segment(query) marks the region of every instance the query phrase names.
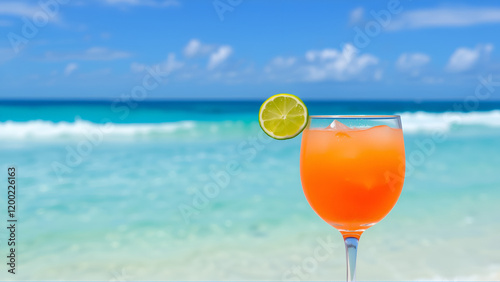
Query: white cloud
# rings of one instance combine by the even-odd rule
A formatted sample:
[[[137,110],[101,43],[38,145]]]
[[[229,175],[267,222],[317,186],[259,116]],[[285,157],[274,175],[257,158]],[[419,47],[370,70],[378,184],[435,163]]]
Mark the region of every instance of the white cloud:
[[[152,65],[135,62],[130,65],[131,72],[138,73],[145,71],[148,67],[171,74],[170,79],[186,81],[190,80],[203,81],[215,81],[213,80],[232,82],[245,80],[254,69],[243,61],[235,61],[235,64],[221,67],[231,56],[233,52],[233,48],[228,45],[205,44],[196,39],[191,39],[183,49],[184,56],[179,60],[175,53],[170,53],[166,61],[156,65]]]
[[[373,55],[367,54],[359,54],[359,51],[352,44],[345,44],[342,50],[328,48],[321,50],[311,50],[306,52],[303,58],[289,57],[275,57],[264,69],[267,79],[285,81],[289,82],[300,81],[316,82],[321,81],[372,80],[380,80],[383,75],[383,70],[375,67],[379,64],[379,59]]]
[[[296,73],[301,67],[296,65],[298,65],[298,59],[295,57],[284,57],[280,56],[275,58],[266,66],[264,68],[266,79],[274,80],[278,80],[282,81],[291,82],[296,79],[300,75]]]
[[[379,63],[379,59],[372,55],[366,54],[358,55],[358,52],[355,47],[350,44],[346,44],[342,50],[330,49],[326,49],[319,51],[310,51],[306,53],[306,64],[303,68],[306,81],[314,81],[333,80],[340,81],[352,79],[362,79],[371,66],[375,66]],[[381,72],[376,72],[373,70],[369,76],[380,80]]]
[[[74,63],[69,63],[66,67],[64,71],[64,75],[67,76],[71,75],[74,71],[78,69],[78,64]]]
[[[349,23],[352,25],[360,23],[363,19],[365,11],[363,7],[359,7],[354,9],[350,12],[349,19]]]
[[[306,52],[306,57],[307,61],[312,62],[316,60],[324,61],[326,60],[333,59],[337,58],[343,54],[339,51],[335,49],[326,49],[319,51],[314,50]]]
[[[86,50],[82,52],[76,53],[62,53],[62,54],[50,52],[46,53],[46,58],[50,60],[81,60],[90,61],[88,60],[104,61],[120,59],[127,58],[131,56],[131,54],[127,52],[121,51],[111,50],[106,48],[98,47],[94,47]]]
[[[471,49],[463,47],[457,49],[451,56],[446,67],[447,70],[451,72],[463,72],[468,71],[472,69],[478,65],[482,60],[487,59],[493,48],[493,44],[489,44],[485,45],[478,45],[475,49]]]
[[[3,1],[1,2],[0,3],[0,15],[16,16],[20,17],[24,16],[27,17],[31,17],[37,12],[41,10],[38,6],[33,5],[29,5],[29,4],[16,1],[9,2],[7,1]]]
[[[208,60],[209,59],[207,67],[208,70],[212,70],[218,67],[232,55],[233,51],[232,47],[228,45],[224,45],[206,44],[197,39],[191,39],[185,47],[184,46],[183,52],[186,57],[191,58],[199,56],[209,56]]]
[[[0,3],[0,15],[8,16],[13,17],[18,17],[20,18],[25,17],[32,21],[33,21],[34,16],[39,22],[41,18],[50,22],[60,22],[59,14],[51,10],[47,10],[39,4],[38,5],[32,4],[24,3],[20,1],[6,1],[2,0]],[[0,22],[0,26],[8,26],[12,25],[12,22],[2,19]]]
[[[170,53],[165,61],[158,64],[151,65],[149,66],[145,64],[137,63],[135,62],[131,64],[131,70],[134,72],[140,72],[144,71],[148,67],[163,72],[171,73],[172,72],[181,69],[184,65],[184,63],[176,59],[176,55],[174,53]]]
[[[266,71],[270,71],[275,68],[287,68],[292,66],[296,63],[297,59],[294,57],[275,57],[265,69]]]
[[[161,7],[179,6],[177,5],[181,4],[176,0],[104,0],[105,3],[111,5],[119,5],[140,6]]]
[[[403,70],[410,69],[418,67],[422,67],[430,62],[430,58],[428,55],[421,53],[403,53],[398,59],[396,63],[397,67]]]
[[[202,55],[206,55],[212,52],[215,48],[215,46],[202,43],[199,40],[195,39],[191,39],[184,49],[184,55],[188,57],[192,57]]]
[[[387,29],[391,30],[412,29],[438,27],[459,27],[476,25],[481,24],[496,23],[500,23],[500,8],[492,7],[484,8],[470,7],[454,7],[450,8],[441,8],[423,9],[404,12],[390,23]]]
[[[176,58],[175,54],[171,53],[170,53],[167,58],[167,60],[160,64],[159,65],[160,69],[166,72],[171,72],[181,68],[182,66],[183,68],[184,63],[181,62],[176,60]]]
[[[210,56],[209,61],[207,67],[210,70],[216,68],[229,58],[233,51],[231,47],[227,45],[224,45],[219,47],[217,51],[213,52]]]
[[[296,80],[303,76],[298,73],[300,71],[304,63],[295,57],[286,57],[278,56],[270,61],[264,68],[265,78],[268,80],[273,80],[289,82]]]
[[[428,55],[421,53],[403,53],[398,59],[396,63],[396,67],[402,72],[410,73],[413,76],[418,76],[422,68],[430,62],[430,58]]]

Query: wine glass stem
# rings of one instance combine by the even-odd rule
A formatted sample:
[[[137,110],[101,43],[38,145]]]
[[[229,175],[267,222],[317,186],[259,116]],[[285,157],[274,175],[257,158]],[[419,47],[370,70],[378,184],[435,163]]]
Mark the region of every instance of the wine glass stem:
[[[359,240],[357,238],[351,237],[347,237],[349,238],[345,238],[346,255],[347,263],[347,281],[355,281],[356,279],[355,270],[356,272],[356,261],[358,244]]]

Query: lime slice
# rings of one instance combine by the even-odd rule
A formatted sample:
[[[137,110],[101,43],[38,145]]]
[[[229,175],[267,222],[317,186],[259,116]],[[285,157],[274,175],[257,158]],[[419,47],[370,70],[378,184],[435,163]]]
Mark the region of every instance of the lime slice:
[[[277,94],[267,99],[261,106],[259,114],[259,123],[264,132],[272,138],[281,140],[293,138],[302,132],[306,126],[308,121],[308,112],[307,108],[301,99],[294,95],[288,94]]]

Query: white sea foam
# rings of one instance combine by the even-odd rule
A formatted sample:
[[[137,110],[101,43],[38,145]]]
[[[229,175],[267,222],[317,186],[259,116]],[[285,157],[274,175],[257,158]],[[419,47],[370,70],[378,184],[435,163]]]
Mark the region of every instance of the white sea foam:
[[[112,123],[102,124],[98,124],[83,120],[78,120],[74,122],[56,122],[37,120],[36,121],[20,122],[6,121],[8,122],[0,122],[0,139],[41,139],[65,137],[75,137],[88,136],[94,134],[100,134],[108,136],[125,137],[134,137],[148,135],[163,135],[175,133],[181,131],[190,131],[197,125],[192,121],[187,121],[167,123],[149,124],[116,124]]]
[[[436,131],[449,131],[454,125],[473,126],[500,127],[500,110],[493,110],[495,111],[483,112],[470,112],[466,113],[456,112],[436,113],[420,112],[409,113],[411,112],[400,113],[402,121],[404,132],[409,133]]]
[[[258,130],[257,121],[254,122],[256,126],[246,127],[242,121],[203,122],[199,121],[183,121],[163,123],[147,123],[119,124],[114,123],[100,124],[78,119],[74,122],[56,122],[40,120],[34,120],[25,122],[18,122],[12,121],[0,122],[0,139],[7,140],[11,139],[18,140],[33,140],[57,138],[78,138],[101,132],[106,136],[120,138],[152,137],[161,136],[167,137],[184,136],[198,137],[210,134],[234,134],[243,136],[251,134],[248,130]],[[410,112],[400,113],[402,121],[404,132],[408,134],[437,131],[448,131],[457,125],[469,126],[479,126],[496,128],[500,127],[500,110],[485,112],[471,112],[467,113],[451,112],[444,113]]]

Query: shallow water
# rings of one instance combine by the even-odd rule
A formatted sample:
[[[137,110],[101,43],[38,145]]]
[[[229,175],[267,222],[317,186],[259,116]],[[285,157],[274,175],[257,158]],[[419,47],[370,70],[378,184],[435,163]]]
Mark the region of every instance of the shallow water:
[[[2,105],[0,119],[0,166],[5,172],[8,165],[16,165],[18,172],[18,280],[168,280],[343,280],[345,275],[345,255],[340,234],[321,220],[308,205],[301,188],[299,173],[300,138],[284,141],[275,141],[263,136],[255,117],[254,104],[242,103],[225,111],[224,103],[210,106],[196,105],[169,107],[145,105],[132,110],[127,118],[122,120],[104,104],[66,105]],[[492,106],[483,112],[445,114],[434,109],[406,105],[402,114],[407,158],[407,175],[403,192],[397,205],[383,221],[366,231],[360,241],[357,276],[359,280],[500,280],[500,223],[500,186],[499,111]],[[331,104],[311,107],[314,114],[375,113],[370,107]],[[391,105],[375,112],[398,113]],[[106,128],[101,120],[106,118],[114,122]],[[0,228],[0,239],[8,236],[5,228]],[[436,141],[436,131],[445,139]],[[6,201],[1,200],[0,209],[4,210]],[[0,271],[0,278],[6,278],[6,271]],[[8,251],[3,243],[2,254]]]

